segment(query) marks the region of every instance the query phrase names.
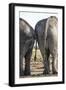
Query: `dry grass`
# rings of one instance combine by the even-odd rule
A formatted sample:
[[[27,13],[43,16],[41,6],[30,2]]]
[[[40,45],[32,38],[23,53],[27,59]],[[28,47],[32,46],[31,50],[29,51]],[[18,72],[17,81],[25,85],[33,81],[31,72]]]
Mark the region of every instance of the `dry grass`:
[[[41,53],[39,49],[37,49],[36,56],[36,61],[42,61],[43,59]],[[35,48],[33,48],[32,55],[31,59],[34,60],[35,54]]]
[[[43,73],[44,68],[43,67],[43,59],[41,53],[39,49],[37,49],[36,56],[36,61],[34,61],[35,53],[35,48],[33,48],[31,60],[31,74],[32,76],[37,75],[42,75]]]

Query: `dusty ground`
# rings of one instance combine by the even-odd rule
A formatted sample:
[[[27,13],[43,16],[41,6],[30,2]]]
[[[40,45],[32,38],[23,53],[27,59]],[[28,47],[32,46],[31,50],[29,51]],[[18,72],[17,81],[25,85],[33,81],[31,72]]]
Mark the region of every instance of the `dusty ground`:
[[[35,75],[42,74],[44,69],[42,68],[44,67],[43,64],[43,60],[39,49],[37,50],[36,57],[36,61],[34,61],[35,51],[35,49],[33,49],[31,60],[31,75]]]
[[[44,67],[43,63],[43,59],[39,49],[37,51],[37,57],[36,61],[34,61],[35,51],[35,49],[33,49],[32,54],[30,65],[31,72],[31,76],[44,76],[43,73]],[[25,63],[23,61],[23,66],[26,66],[25,65]],[[51,69],[51,65],[50,65],[50,69]],[[49,63],[51,64],[52,62]],[[50,72],[51,72],[51,71],[50,70]],[[51,75],[52,75],[52,74],[51,73]],[[28,75],[28,77],[29,77],[29,76]],[[25,67],[24,67],[24,68],[25,68]]]

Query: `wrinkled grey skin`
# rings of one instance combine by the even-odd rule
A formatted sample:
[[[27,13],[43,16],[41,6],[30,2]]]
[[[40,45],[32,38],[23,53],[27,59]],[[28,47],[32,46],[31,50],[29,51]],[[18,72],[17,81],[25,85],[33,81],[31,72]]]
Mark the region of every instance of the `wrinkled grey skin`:
[[[56,65],[58,57],[57,52],[58,54],[57,50],[58,46],[58,40],[57,42],[58,38],[58,33],[57,35],[58,31],[57,27],[58,25],[57,26],[58,22],[58,19],[54,16],[50,16],[52,17],[49,17],[45,19],[41,20],[37,23],[35,27],[35,31],[37,39],[37,40],[39,47],[40,50],[43,58],[44,63],[43,61],[44,65],[44,70],[43,74],[50,74],[50,64],[49,60],[50,54],[52,57],[52,72],[53,74],[57,74],[57,70]]]
[[[20,43],[20,48],[19,46],[20,50],[20,76],[26,75],[30,75],[30,62],[32,51],[32,50],[34,43],[34,38],[35,34],[34,36],[35,33],[32,27],[24,20],[20,18],[19,21],[19,31],[20,29],[19,34],[20,38],[19,36],[20,40],[19,38],[20,42],[19,45]],[[23,68],[23,58],[25,58],[25,71]]]

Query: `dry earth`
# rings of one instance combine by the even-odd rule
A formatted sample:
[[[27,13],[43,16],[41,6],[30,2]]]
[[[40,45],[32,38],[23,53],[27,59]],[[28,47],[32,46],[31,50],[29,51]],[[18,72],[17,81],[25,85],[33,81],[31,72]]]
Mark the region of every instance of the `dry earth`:
[[[37,55],[36,61],[34,61],[35,51],[35,49],[33,49],[32,54],[31,60],[30,64],[31,76],[44,76],[43,73],[44,67],[43,62],[43,58],[42,57],[39,49],[38,48],[37,53],[36,57]],[[23,61],[23,65],[24,67],[22,68],[25,68],[25,63]],[[51,67],[51,63],[53,62],[50,62],[50,69]],[[49,71],[51,72],[51,70]],[[23,77],[25,77],[24,75]],[[28,77],[30,77],[29,75]],[[51,75],[52,75],[53,74],[51,74]]]

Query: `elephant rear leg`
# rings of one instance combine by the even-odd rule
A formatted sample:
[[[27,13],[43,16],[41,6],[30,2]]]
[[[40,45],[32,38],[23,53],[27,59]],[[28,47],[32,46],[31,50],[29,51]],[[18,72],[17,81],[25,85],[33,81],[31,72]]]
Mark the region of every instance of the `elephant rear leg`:
[[[23,66],[23,57],[20,56],[20,63],[19,61],[20,65],[20,76],[23,76],[24,75]]]
[[[55,57],[53,57],[52,64],[52,73],[54,74],[58,74],[56,67],[56,65],[57,61],[56,61]]]
[[[45,50],[44,61],[44,70],[43,74],[49,74],[50,72],[50,64],[49,59],[50,53],[49,49],[47,49]]]
[[[30,63],[31,55],[29,55],[29,53],[25,55],[25,68],[24,75],[30,75],[31,74],[30,71]]]

